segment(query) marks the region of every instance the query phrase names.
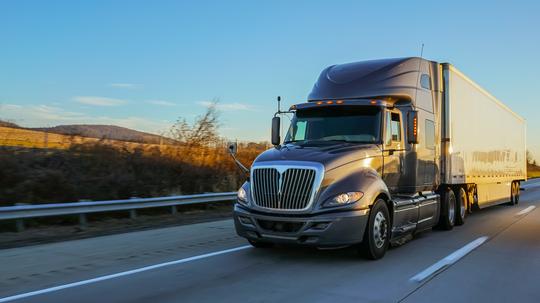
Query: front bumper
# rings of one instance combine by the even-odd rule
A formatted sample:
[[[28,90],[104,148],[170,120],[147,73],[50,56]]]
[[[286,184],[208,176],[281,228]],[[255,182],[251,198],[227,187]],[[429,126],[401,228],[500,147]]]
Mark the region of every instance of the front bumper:
[[[276,243],[293,244],[322,247],[349,245],[362,242],[363,237],[369,214],[369,209],[327,213],[318,215],[293,217],[274,214],[265,214],[252,212],[245,208],[235,204],[234,211],[234,217],[236,232],[240,236],[250,240]]]

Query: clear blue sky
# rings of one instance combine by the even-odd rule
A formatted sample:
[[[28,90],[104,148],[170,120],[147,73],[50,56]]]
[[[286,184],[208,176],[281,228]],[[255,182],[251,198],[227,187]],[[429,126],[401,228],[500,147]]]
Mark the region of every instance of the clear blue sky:
[[[277,94],[283,96],[286,105],[304,101],[320,71],[331,64],[377,58],[419,55],[421,42],[425,44],[424,56],[430,59],[451,62],[527,120],[529,147],[540,160],[540,112],[536,91],[540,83],[540,1],[487,1],[480,3],[468,1],[186,1],[41,1],[0,1],[0,117],[28,126],[45,126],[70,123],[93,123],[116,124],[154,132],[164,130],[180,116],[190,119],[204,111],[204,104],[215,97],[220,99],[223,123],[222,134],[228,137],[249,140],[266,140]]]

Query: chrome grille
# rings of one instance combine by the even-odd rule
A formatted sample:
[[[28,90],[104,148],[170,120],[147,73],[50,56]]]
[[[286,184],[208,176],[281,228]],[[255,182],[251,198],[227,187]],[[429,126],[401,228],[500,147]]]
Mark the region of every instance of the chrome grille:
[[[255,168],[253,171],[253,197],[256,205],[266,208],[286,210],[301,210],[307,207],[312,197],[313,189],[316,177],[316,170],[309,168],[289,168],[280,172],[275,168]]]

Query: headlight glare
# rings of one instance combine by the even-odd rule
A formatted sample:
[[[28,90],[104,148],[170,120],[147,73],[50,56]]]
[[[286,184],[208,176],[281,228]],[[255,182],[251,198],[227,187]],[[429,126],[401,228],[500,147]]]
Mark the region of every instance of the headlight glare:
[[[243,204],[247,204],[247,194],[243,187],[242,187],[238,190],[237,195],[237,200]]]
[[[354,203],[361,199],[363,196],[363,192],[345,192],[347,193],[342,193],[337,195],[330,199],[325,202],[324,205],[326,207],[340,206]]]

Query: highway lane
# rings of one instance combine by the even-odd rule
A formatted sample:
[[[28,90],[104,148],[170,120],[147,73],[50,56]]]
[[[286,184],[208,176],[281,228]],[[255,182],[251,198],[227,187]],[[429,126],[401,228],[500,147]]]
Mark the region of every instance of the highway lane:
[[[184,226],[12,249],[0,251],[0,298],[69,283],[108,275],[175,260],[189,260],[184,262],[20,299],[15,302],[166,302],[247,301],[252,302],[295,301],[377,301],[381,302],[454,301],[487,300],[502,302],[513,298],[533,302],[540,300],[540,290],[535,279],[540,271],[540,225],[540,209],[535,209],[520,216],[515,215],[530,206],[536,206],[540,198],[540,187],[532,186],[522,193],[522,200],[517,207],[499,206],[479,211],[469,217],[466,224],[449,232],[437,231],[422,233],[409,243],[390,250],[384,259],[374,262],[361,259],[353,249],[327,251],[285,247],[265,250],[248,248],[194,260],[187,258],[244,246],[246,242],[234,235],[234,228],[230,220]],[[437,275],[420,282],[414,282],[411,278],[458,249],[482,236],[488,236],[487,242]]]

